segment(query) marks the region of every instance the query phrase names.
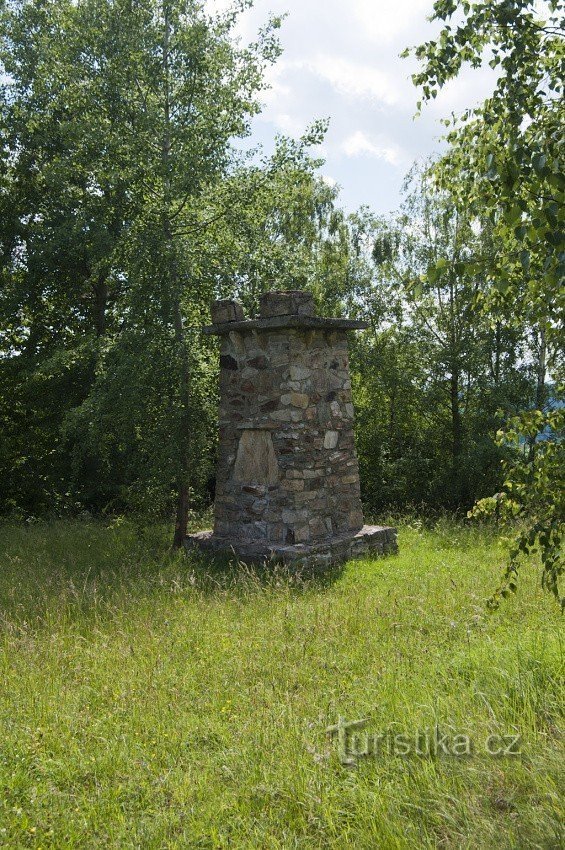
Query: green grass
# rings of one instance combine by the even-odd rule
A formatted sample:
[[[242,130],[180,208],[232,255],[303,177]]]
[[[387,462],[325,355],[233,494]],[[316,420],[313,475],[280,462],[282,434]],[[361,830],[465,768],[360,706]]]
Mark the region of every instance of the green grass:
[[[487,613],[484,602],[499,578],[503,555],[493,533],[442,524],[426,532],[415,523],[401,527],[399,557],[351,563],[326,581],[294,582],[281,572],[268,577],[220,564],[207,575],[202,562],[167,555],[165,538],[158,529],[142,535],[127,523],[108,528],[91,521],[22,527],[0,526],[0,846],[15,848],[376,848],[556,848],[562,846],[563,741],[559,730],[563,709],[562,621],[552,600],[539,589],[533,568],[516,596],[497,613]],[[340,717],[369,720],[371,731],[413,733],[436,726],[470,736],[476,749],[469,758],[386,755],[361,759],[354,769],[340,765],[336,745],[324,731]],[[488,734],[520,733],[522,756],[494,758],[483,751]]]

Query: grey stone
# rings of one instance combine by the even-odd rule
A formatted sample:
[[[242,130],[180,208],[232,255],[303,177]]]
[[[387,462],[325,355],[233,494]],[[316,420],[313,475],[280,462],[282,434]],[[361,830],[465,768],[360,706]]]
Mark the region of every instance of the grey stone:
[[[289,479],[282,480],[282,487],[287,490],[296,492],[304,490],[305,484],[304,480],[296,478]]]
[[[211,315],[213,323],[218,324],[244,320],[244,314],[242,305],[238,302],[234,300],[229,300],[219,300],[214,302],[211,307]]]
[[[324,439],[324,449],[333,449],[337,446],[339,435],[337,431],[326,431]]]
[[[287,409],[282,410],[277,410],[270,414],[273,420],[290,422],[291,418],[291,411]]]
[[[268,368],[269,362],[266,356],[262,354],[250,358],[247,363],[248,367],[250,367],[263,370]]]
[[[311,376],[311,369],[305,367],[297,364],[292,364],[290,367],[290,376],[291,380],[295,382],[299,382],[308,378]]]
[[[309,541],[311,536],[309,524],[308,525],[300,526],[294,529],[294,538],[296,543],[305,543]]]
[[[279,469],[270,432],[265,430],[244,430],[241,434],[233,475],[235,481],[248,483],[276,483],[279,479]]]
[[[314,316],[314,302],[312,293],[301,291],[277,291],[264,293],[260,298],[260,317],[265,318],[295,315],[310,316]]]
[[[301,393],[294,392],[290,394],[290,404],[296,407],[302,408],[304,409],[308,407],[309,403],[309,396],[305,394]]]
[[[341,409],[338,401],[332,401],[330,404],[330,408],[331,412],[334,417],[341,417]]]

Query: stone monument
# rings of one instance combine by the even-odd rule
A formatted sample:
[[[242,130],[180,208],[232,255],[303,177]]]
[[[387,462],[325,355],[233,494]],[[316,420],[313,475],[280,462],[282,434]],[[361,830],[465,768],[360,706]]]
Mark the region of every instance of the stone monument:
[[[260,318],[245,321],[241,305],[235,301],[216,301],[211,308],[213,324],[204,331],[221,337],[220,370],[219,457],[217,469],[214,530],[188,536],[186,543],[188,549],[196,547],[213,552],[231,552],[245,561],[277,560],[289,564],[325,566],[371,552],[382,554],[397,551],[396,532],[393,528],[364,525],[357,458],[354,443],[354,414],[349,370],[347,332],[368,327],[363,321],[315,317],[312,294],[300,291],[264,293],[260,301]]]

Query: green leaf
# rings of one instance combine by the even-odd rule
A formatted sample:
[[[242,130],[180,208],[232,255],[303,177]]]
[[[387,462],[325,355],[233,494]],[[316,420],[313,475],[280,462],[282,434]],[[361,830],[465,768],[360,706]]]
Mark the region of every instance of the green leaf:
[[[525,237],[528,230],[527,226],[524,225],[520,225],[514,229],[514,234],[516,238],[520,241],[523,241]]]
[[[545,167],[547,160],[547,156],[543,153],[539,153],[534,155],[532,162],[534,168],[537,173],[541,174]]]

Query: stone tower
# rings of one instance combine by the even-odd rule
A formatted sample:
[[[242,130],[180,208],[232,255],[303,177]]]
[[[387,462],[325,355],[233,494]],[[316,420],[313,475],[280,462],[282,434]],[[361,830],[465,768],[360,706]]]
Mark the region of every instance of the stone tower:
[[[241,305],[234,301],[218,301],[211,307],[213,324],[204,331],[221,336],[220,372],[219,457],[217,470],[214,531],[190,535],[186,544],[214,551],[231,551],[245,560],[277,559],[287,563],[302,562],[323,566],[371,551],[383,553],[397,550],[395,529],[364,525],[360,493],[359,472],[354,443],[354,416],[348,358],[347,332],[366,327],[363,322],[337,318],[316,318],[311,293],[295,291],[266,293],[261,299],[259,319],[245,321]]]

